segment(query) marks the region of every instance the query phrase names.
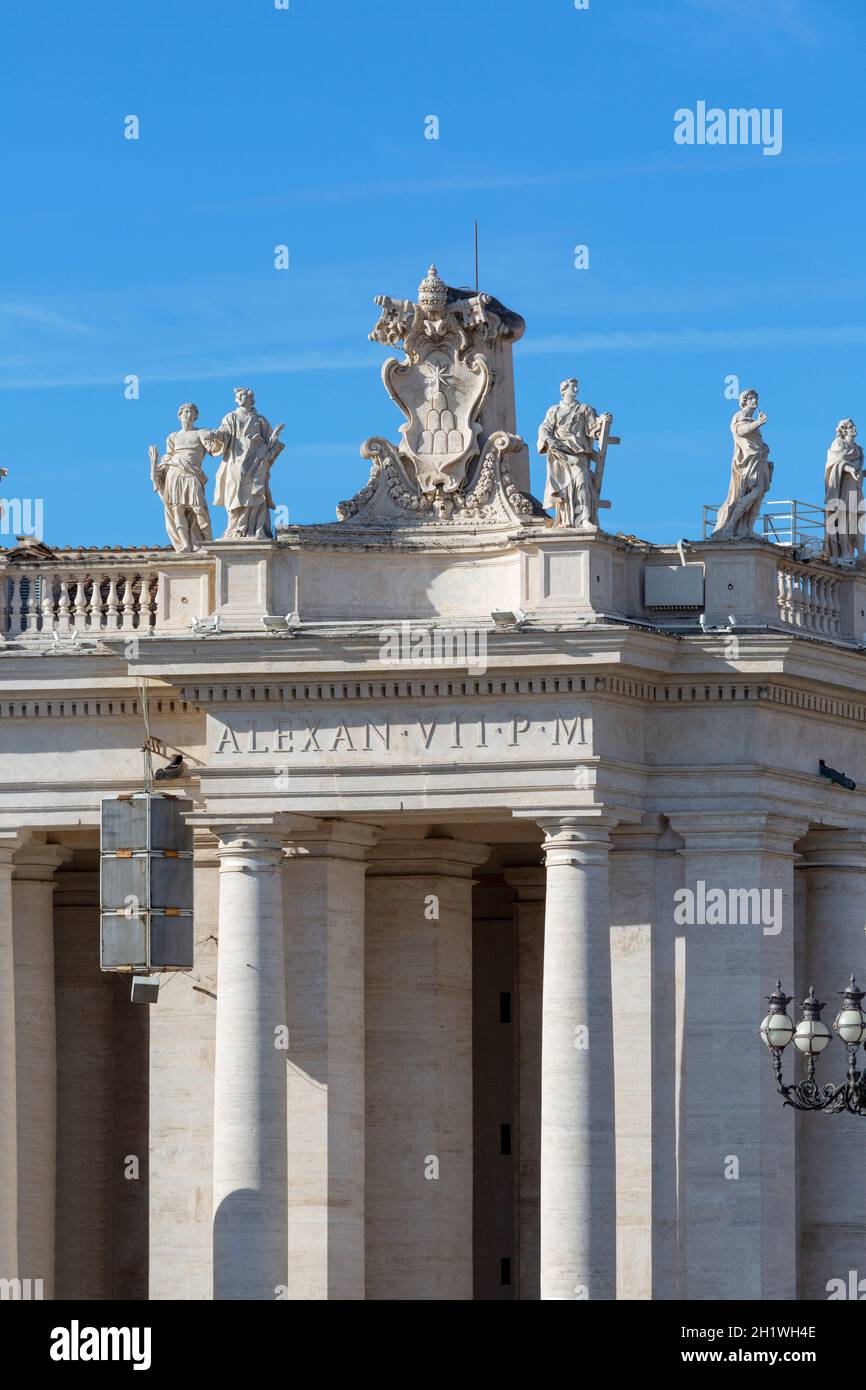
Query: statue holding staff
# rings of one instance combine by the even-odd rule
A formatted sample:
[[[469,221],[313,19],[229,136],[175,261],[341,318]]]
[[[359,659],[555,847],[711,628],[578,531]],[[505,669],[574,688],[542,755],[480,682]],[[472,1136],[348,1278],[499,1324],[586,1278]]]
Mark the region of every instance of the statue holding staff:
[[[599,486],[604,457],[603,449],[608,441],[609,428],[613,418],[610,413],[598,415],[593,408],[577,400],[578,380],[571,378],[561,383],[559,403],[548,410],[539,429],[537,450],[547,457],[547,478],[543,506],[555,508],[554,525],[581,528],[598,526]],[[595,451],[596,440],[602,441],[602,451]]]

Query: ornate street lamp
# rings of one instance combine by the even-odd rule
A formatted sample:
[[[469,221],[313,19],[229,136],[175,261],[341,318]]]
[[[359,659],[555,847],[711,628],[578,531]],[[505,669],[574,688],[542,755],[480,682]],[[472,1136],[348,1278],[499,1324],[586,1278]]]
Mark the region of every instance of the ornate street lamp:
[[[777,1089],[784,1099],[784,1104],[799,1110],[823,1110],[833,1114],[844,1110],[866,1117],[866,1079],[857,1067],[857,1049],[866,1037],[866,1018],[861,1003],[866,992],[859,989],[852,973],[848,986],[842,993],[842,1005],[832,1027],[846,1047],[848,1063],[846,1080],[838,1085],[830,1084],[820,1085],[815,1079],[816,1060],[832,1040],[832,1033],[821,1017],[822,1005],[811,986],[803,1005],[803,1016],[796,1028],[786,1010],[792,998],[786,995],[779,980],[774,992],[768,997],[769,1011],[761,1025],[760,1034],[771,1053]],[[806,1076],[799,1084],[784,1085],[782,1073],[782,1053],[791,1041],[803,1058]]]

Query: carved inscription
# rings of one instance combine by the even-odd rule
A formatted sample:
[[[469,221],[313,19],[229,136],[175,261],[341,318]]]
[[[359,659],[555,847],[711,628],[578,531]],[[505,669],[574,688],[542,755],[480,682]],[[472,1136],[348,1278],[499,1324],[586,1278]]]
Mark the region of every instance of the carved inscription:
[[[511,707],[483,713],[422,711],[402,718],[391,712],[340,714],[331,710],[260,716],[234,711],[227,722],[209,719],[209,748],[214,759],[232,758],[253,764],[258,756],[314,762],[367,759],[372,762],[395,760],[497,761],[526,757],[572,756],[578,747],[585,749],[590,737],[590,719],[584,711],[565,704],[549,711],[528,713]]]

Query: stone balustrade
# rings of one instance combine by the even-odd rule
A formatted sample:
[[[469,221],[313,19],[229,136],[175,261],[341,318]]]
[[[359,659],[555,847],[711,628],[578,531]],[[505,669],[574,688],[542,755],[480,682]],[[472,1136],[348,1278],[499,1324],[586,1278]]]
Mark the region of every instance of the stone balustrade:
[[[516,621],[546,625],[636,619],[670,630],[775,629],[848,644],[866,641],[866,572],[763,540],[682,542],[681,546],[654,546],[631,537],[540,527],[518,533],[508,529],[480,541],[470,535],[393,546],[369,565],[369,538],[335,525],[290,528],[273,541],[214,542],[207,550],[184,556],[165,549],[51,551],[40,544],[0,554],[0,633],[6,641],[131,633],[189,634],[194,622],[219,614],[221,630],[272,633],[280,627],[262,620],[297,612],[304,626],[362,621],[387,625],[398,611],[411,612],[413,621],[493,627],[493,614],[513,613]]]
[[[7,640],[32,637],[85,635],[152,631],[158,622],[158,585],[162,551],[136,552],[127,557],[113,552],[88,551],[55,556],[51,559],[13,559],[5,566],[5,583],[0,584],[0,633]]]
[[[784,624],[821,636],[842,636],[840,595],[844,580],[839,576],[821,572],[813,567],[782,561],[777,568],[778,596],[778,617]]]

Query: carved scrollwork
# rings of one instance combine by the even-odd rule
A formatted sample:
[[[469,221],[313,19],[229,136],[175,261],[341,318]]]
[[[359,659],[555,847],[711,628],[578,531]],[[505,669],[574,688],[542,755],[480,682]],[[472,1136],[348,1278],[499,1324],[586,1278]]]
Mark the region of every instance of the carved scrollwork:
[[[485,445],[474,484],[470,492],[458,501],[458,507],[470,513],[477,513],[489,502],[495,486],[497,462],[501,466],[505,453],[515,446],[516,437],[504,431],[496,431],[490,436]]]
[[[337,519],[343,521],[359,513],[370,500],[374,494],[381,475],[381,464],[378,458],[374,458],[367,484],[350,499],[338,503],[336,510]]]
[[[381,437],[371,437],[361,447],[362,456],[374,459],[379,465],[382,479],[389,495],[394,502],[403,509],[414,512],[424,512],[430,509],[430,499],[419,492],[410,481],[406,473],[396,447],[389,441]]]
[[[531,515],[535,510],[533,499],[529,496],[518,490],[512,479],[507,460],[504,456],[500,464],[500,475],[504,492],[508,502],[514,511],[522,515]]]
[[[516,487],[511,476],[507,460],[508,454],[520,450],[523,446],[522,438],[504,431],[496,431],[487,439],[472,490],[457,503],[462,511],[477,518],[488,505],[498,490],[513,512],[522,516],[533,515],[535,508],[532,499],[519,491]]]

